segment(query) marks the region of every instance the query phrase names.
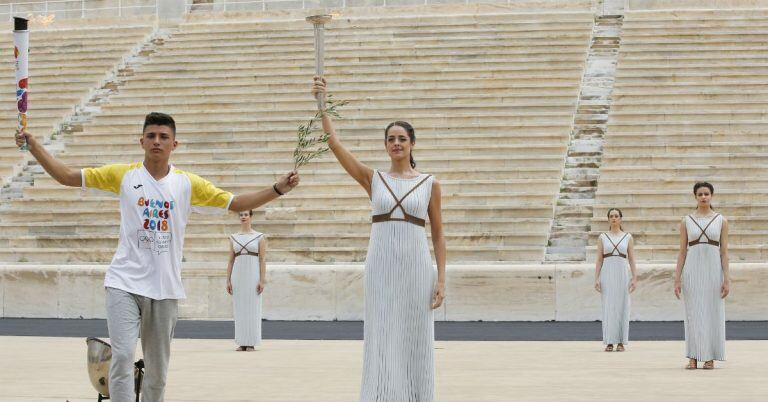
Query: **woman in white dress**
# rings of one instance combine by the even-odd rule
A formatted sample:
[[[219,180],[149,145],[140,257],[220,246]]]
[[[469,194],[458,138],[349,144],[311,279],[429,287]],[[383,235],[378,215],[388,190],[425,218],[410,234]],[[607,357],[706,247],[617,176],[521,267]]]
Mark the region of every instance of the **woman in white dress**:
[[[617,352],[623,352],[628,341],[630,310],[630,294],[636,289],[636,268],[634,254],[634,243],[631,234],[624,232],[621,225],[623,214],[618,208],[613,208],[608,211],[610,227],[609,231],[600,235],[597,244],[597,251],[595,281],[595,289],[601,293],[602,303],[602,319],[603,341],[606,352],[612,352],[615,343]]]
[[[446,246],[442,229],[440,184],[432,176],[416,171],[412,151],[415,144],[414,129],[407,122],[393,122],[385,129],[384,144],[391,161],[388,171],[374,170],[359,161],[341,144],[328,115],[323,114],[323,130],[329,134],[329,147],[342,166],[368,193],[373,211],[371,234],[365,266],[364,287],[364,355],[360,402],[434,402],[434,324],[432,311],[443,303],[445,291]],[[428,215],[437,266],[436,280],[425,229],[425,221]],[[312,92],[321,96],[326,95],[326,80],[315,76]]]
[[[239,213],[241,228],[240,232],[230,235],[230,255],[227,272],[227,292],[233,296],[233,305],[235,329],[235,342],[238,346],[237,351],[253,351],[261,342],[262,303],[261,296],[266,284],[266,264],[265,260],[266,246],[266,240],[264,234],[254,231],[251,226],[253,211],[244,211]]]
[[[694,185],[694,194],[697,201],[697,208],[694,213],[683,218],[680,227],[680,250],[677,261],[674,289],[675,296],[679,299],[682,292],[685,308],[685,324],[686,356],[690,359],[686,369],[697,369],[697,361],[704,361],[703,369],[714,369],[714,360],[725,361],[725,314],[724,301],[730,290],[728,251],[728,219],[712,210],[711,203],[715,188],[709,183],[701,182]]]

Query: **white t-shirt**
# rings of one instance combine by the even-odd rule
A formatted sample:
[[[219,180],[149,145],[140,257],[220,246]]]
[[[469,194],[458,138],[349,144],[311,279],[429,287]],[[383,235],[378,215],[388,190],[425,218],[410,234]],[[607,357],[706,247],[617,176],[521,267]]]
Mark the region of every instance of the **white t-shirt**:
[[[227,211],[233,198],[232,194],[217,188],[209,182],[196,175],[182,171],[171,166],[169,174],[160,180],[155,180],[141,162],[130,164],[116,164],[82,170],[82,187],[113,193],[119,195],[121,218],[118,248],[106,273],[104,285],[154,299],[182,299],[186,297],[181,279],[181,266],[185,229],[191,212],[210,213],[223,213]]]

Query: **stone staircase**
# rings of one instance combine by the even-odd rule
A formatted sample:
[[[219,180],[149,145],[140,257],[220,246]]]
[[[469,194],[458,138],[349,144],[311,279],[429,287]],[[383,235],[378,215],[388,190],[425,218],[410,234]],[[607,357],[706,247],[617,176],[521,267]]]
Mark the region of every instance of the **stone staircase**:
[[[214,4],[214,0],[193,0],[189,6],[189,13],[208,12],[213,11],[215,6]]]
[[[327,72],[335,96],[351,101],[338,125],[344,142],[363,162],[384,170],[389,163],[381,145],[383,127],[393,119],[410,120],[416,127],[418,168],[441,179],[449,261],[486,264],[584,260],[584,233],[589,233],[586,259],[592,259],[595,236],[604,229],[606,209],[617,205],[625,212],[625,227],[635,234],[638,255],[643,261],[673,261],[679,218],[693,209],[691,187],[695,180],[706,179],[716,184],[715,207],[732,221],[731,252],[734,262],[766,260],[768,151],[764,111],[768,96],[768,54],[762,45],[768,37],[768,13],[759,10],[719,12],[630,12],[623,20],[578,11],[547,14],[491,12],[472,14],[402,16],[392,9],[378,16],[339,18],[328,27]],[[136,143],[144,113],[157,110],[171,113],[178,119],[180,146],[174,157],[174,164],[197,173],[237,193],[269,184],[290,166],[297,124],[311,115],[315,104],[306,92],[313,62],[311,27],[300,19],[265,21],[245,12],[222,20],[196,13],[144,60],[118,68],[117,86],[104,81],[126,54],[150,35],[153,26],[38,31],[33,56],[33,131],[51,134],[63,160],[76,167],[140,160],[142,154]],[[17,175],[27,156],[16,151],[9,131],[0,135],[0,168],[5,186],[0,214],[0,262],[105,263],[113,252],[119,219],[115,198],[84,196],[76,189],[63,188],[43,174]],[[255,213],[255,227],[271,235],[271,261],[305,263],[362,261],[370,228],[368,198],[329,156],[303,169],[303,184],[296,192]],[[190,226],[185,259],[202,263],[225,261],[227,233],[237,230],[237,219],[196,216]],[[609,87],[619,28],[622,42],[612,95]],[[5,126],[15,126],[14,102],[5,101]],[[9,62],[2,71],[10,78],[13,69]]]
[[[128,51],[153,31],[150,24],[127,25],[105,30],[101,27],[60,29],[48,29],[36,27],[30,37],[30,98],[29,131],[46,139],[59,131],[63,120],[74,112],[74,107],[89,97],[92,89],[98,87],[107,75]],[[0,133],[0,186],[4,187],[2,194],[12,194],[23,185],[23,179],[12,183],[13,177],[20,173],[29,155],[18,151],[13,140],[17,119],[16,103],[14,97],[5,97],[0,103],[0,126],[7,128]],[[14,65],[12,59],[0,64],[0,74],[3,78],[0,88],[6,94],[14,93]],[[6,43],[12,43],[11,32],[0,35]]]
[[[590,48],[587,60],[565,164],[561,186],[555,209],[555,217],[549,239],[545,262],[577,262],[586,260],[585,250],[588,242],[602,156],[605,129],[611,105],[611,98],[620,43],[622,16],[597,16],[595,20]]]
[[[341,138],[357,157],[374,168],[387,169],[389,162],[381,142],[385,125],[395,119],[410,120],[416,128],[418,169],[438,176],[443,186],[443,207],[449,262],[539,262],[543,259],[579,86],[593,22],[590,12],[566,12],[549,15],[504,13],[416,16],[383,14],[373,18],[341,18],[328,25],[326,69],[333,95],[350,101],[339,124]],[[164,111],[176,117],[180,145],[173,157],[174,165],[194,172],[237,194],[271,184],[277,175],[291,169],[297,124],[313,114],[314,103],[308,91],[313,69],[312,29],[304,20],[256,21],[249,18],[201,21],[199,16],[183,25],[123,83],[89,122],[63,136],[66,148],[59,156],[74,168],[142,159],[137,142],[144,113]],[[370,226],[369,201],[364,193],[329,155],[302,169],[302,187],[255,213],[254,227],[270,236],[270,262],[355,262],[364,260]],[[79,190],[60,186],[43,174],[0,214],[0,261],[107,263],[115,250],[119,219],[116,199],[81,195]],[[238,229],[236,217],[194,216],[185,243],[185,259],[190,262],[226,262],[227,234]]]
[[[768,100],[768,88],[764,85],[768,77],[768,13],[764,10],[661,12],[630,12],[625,15],[621,51],[594,211],[588,256],[593,259],[595,238],[605,226],[607,209],[615,206],[623,209],[626,229],[634,235],[638,260],[674,262],[678,248],[678,227],[682,216],[692,213],[696,205],[692,192],[694,182],[705,179],[715,186],[714,207],[730,220],[729,253],[732,262],[764,262],[768,256],[767,235],[768,213],[768,141],[765,111]]]
[[[56,155],[65,149],[64,137],[82,129],[82,125],[90,121],[91,117],[100,112],[100,107],[108,102],[111,95],[115,94],[126,77],[132,75],[134,70],[147,61],[149,56],[169,37],[172,31],[171,26],[160,29],[155,29],[122,57],[122,61],[108,74],[98,89],[91,91],[87,99],[80,104],[74,106],[72,113],[63,117],[57,128],[45,142],[46,150]],[[33,158],[29,157],[22,165],[20,174],[12,177],[9,183],[0,190],[0,200],[7,202],[0,206],[0,210],[6,207],[8,201],[23,197],[23,190],[33,185],[35,177],[40,177],[46,174]]]

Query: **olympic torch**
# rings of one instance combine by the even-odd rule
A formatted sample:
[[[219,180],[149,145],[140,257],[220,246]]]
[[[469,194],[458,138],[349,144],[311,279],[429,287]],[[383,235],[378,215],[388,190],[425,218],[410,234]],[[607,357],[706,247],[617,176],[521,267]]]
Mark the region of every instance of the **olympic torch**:
[[[14,28],[13,35],[15,63],[16,97],[18,113],[18,130],[23,131],[27,130],[28,90],[28,69],[29,41],[28,20],[20,17],[14,17]],[[18,148],[22,151],[27,151],[27,143]]]
[[[332,15],[315,15],[313,16],[306,17],[306,21],[312,23],[314,27],[315,64],[315,75],[322,77],[324,74],[324,25],[332,20]],[[325,102],[321,94],[317,94],[316,97],[318,110],[322,111],[325,110]]]

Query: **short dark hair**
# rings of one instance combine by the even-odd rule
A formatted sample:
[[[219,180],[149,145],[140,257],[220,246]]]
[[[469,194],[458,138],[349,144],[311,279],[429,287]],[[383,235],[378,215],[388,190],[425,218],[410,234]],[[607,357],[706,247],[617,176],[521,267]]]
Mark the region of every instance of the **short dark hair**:
[[[169,115],[164,113],[156,112],[151,112],[145,116],[144,126],[143,124],[142,133],[148,125],[158,125],[167,126],[171,128],[175,137],[176,131],[176,127],[174,119]]]

